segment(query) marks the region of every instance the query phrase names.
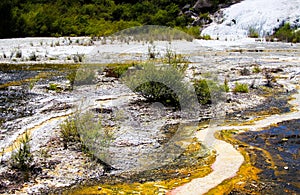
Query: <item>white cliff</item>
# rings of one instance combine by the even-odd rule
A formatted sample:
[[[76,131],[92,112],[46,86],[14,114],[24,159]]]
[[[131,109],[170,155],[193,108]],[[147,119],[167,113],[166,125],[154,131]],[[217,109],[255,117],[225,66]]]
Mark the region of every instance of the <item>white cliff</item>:
[[[215,21],[208,27],[202,31],[202,35],[207,34],[214,38],[226,39],[230,38],[235,39],[247,37],[250,29],[253,29],[262,37],[273,34],[275,29],[279,27],[284,23],[288,22],[293,26],[300,27],[300,0],[246,0],[219,11],[222,13],[222,19],[218,18],[219,22]]]

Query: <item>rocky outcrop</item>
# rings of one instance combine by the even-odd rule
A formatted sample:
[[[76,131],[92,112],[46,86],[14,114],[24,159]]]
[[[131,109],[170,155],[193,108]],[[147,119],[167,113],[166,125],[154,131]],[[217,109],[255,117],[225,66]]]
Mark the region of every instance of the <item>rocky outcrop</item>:
[[[240,2],[242,0],[231,0],[227,1],[223,0],[219,0],[218,2],[211,0],[199,0],[194,4],[193,8],[195,12],[200,13],[204,13],[208,12],[212,13],[216,11],[220,8],[224,8],[236,3]]]
[[[182,14],[183,14],[194,19],[193,23],[192,21],[192,26],[201,26],[209,24],[213,21],[211,18],[215,18],[210,16],[208,14],[204,16],[203,14],[210,13],[210,14],[214,14],[215,11],[216,13],[219,9],[224,8],[236,3],[240,2],[240,0],[233,0],[227,1],[221,0],[217,2],[212,0],[197,0],[193,7],[192,5],[192,8],[190,4],[185,5],[182,9]]]
[[[245,0],[237,4],[231,6],[225,9],[221,9],[221,11],[215,14],[214,21],[210,26],[202,31],[202,35],[209,35],[213,38],[223,40],[234,39],[238,39],[247,37],[254,33],[259,37],[266,37],[273,34],[279,28],[284,24],[289,23],[293,27],[300,26],[300,14],[299,16],[300,11],[299,7],[294,5],[299,5],[300,1],[298,0],[283,1],[281,0]]]
[[[198,0],[194,6],[193,5],[193,9],[197,12],[207,12],[211,11],[212,7],[213,9],[213,4],[211,0]]]

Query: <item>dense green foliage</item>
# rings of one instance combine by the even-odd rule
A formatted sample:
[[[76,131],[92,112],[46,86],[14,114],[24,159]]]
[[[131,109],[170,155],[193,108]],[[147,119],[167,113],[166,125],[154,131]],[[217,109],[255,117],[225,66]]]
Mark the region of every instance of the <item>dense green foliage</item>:
[[[143,69],[135,71],[134,74],[130,74],[129,76],[124,77],[124,80],[129,87],[135,92],[141,95],[151,102],[160,102],[167,106],[173,106],[177,108],[183,103],[182,100],[188,100],[189,94],[187,85],[183,82],[184,74],[170,65],[156,66],[150,63],[144,65]]]
[[[131,67],[135,65],[136,64],[132,63],[130,64],[113,64],[106,68],[106,76],[110,77],[114,77],[118,78],[122,76],[127,71],[129,67]]]
[[[190,18],[179,14],[182,7],[188,3],[194,3],[195,1],[172,0],[156,1],[158,0],[140,1],[96,0],[82,0],[78,1],[72,0],[57,0],[53,1],[39,0],[30,0],[26,1],[20,0],[2,0],[0,3],[0,14],[1,18],[0,25],[0,38],[7,37],[34,36],[53,36],[106,35],[110,34],[129,27],[147,24],[185,27],[190,22]]]
[[[99,36],[108,35],[130,27],[142,25],[160,25],[172,27],[176,27],[189,33],[195,36],[199,36],[199,28],[186,28],[192,22],[192,18],[181,13],[181,9],[189,3],[192,7],[198,0],[155,0],[137,1],[127,0],[123,1],[115,0],[55,0],[51,1],[43,0],[0,0],[0,38],[13,37],[36,36],[80,36],[89,35]],[[231,4],[232,0],[208,0],[211,6],[205,10],[201,10],[190,8],[191,11],[205,15],[208,11],[212,12],[217,10],[220,4]]]
[[[299,29],[291,28],[290,24],[288,23],[285,24],[285,25],[278,29],[274,35],[274,37],[278,38],[281,41],[291,42],[295,43],[300,42],[300,31]]]

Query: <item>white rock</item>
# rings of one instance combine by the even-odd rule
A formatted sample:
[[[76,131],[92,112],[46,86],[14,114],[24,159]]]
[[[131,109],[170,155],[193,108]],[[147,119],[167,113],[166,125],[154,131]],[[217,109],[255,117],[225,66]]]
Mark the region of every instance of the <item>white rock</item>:
[[[300,0],[245,0],[241,2],[233,5],[223,10],[224,16],[224,20],[222,24],[213,23],[207,28],[202,31],[202,35],[207,34],[214,38],[218,38],[222,40],[232,40],[240,38],[244,38],[248,36],[249,30],[251,28],[258,32],[261,37],[274,33],[274,29],[279,27],[284,23],[289,22],[293,26],[300,26]]]

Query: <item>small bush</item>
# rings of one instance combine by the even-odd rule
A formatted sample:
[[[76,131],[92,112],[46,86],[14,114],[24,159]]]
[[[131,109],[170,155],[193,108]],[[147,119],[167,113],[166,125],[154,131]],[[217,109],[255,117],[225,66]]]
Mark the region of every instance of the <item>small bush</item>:
[[[148,46],[148,55],[149,59],[153,59],[158,58],[156,57],[160,55],[160,53],[156,51],[156,49],[155,45],[152,44],[151,46]]]
[[[21,58],[22,56],[22,51],[20,50],[19,49],[16,53],[16,58]]]
[[[72,88],[74,87],[72,86],[77,86],[86,85],[95,84],[96,73],[94,68],[93,70],[93,67],[85,66],[83,66],[79,68],[81,69],[73,70],[65,77],[70,81],[71,87]]]
[[[194,26],[184,29],[183,30],[188,34],[192,36],[191,38],[200,38],[201,37],[200,34],[200,30],[199,26]]]
[[[211,39],[210,35],[204,34],[206,35],[200,36],[200,39],[208,40],[212,40]]]
[[[236,81],[235,86],[233,90],[233,92],[238,93],[236,92],[241,93],[248,93],[249,92],[249,88],[247,84],[242,84],[237,82]]]
[[[245,68],[244,68],[240,70],[240,74],[243,76],[249,76],[251,73],[249,69]]]
[[[214,101],[212,100],[215,99],[222,98],[222,93],[227,91],[229,88],[227,84],[227,80],[225,83],[224,81],[224,85],[219,85],[215,82],[213,80],[203,79],[199,79],[201,80],[197,80],[194,82],[194,86],[197,97],[200,104],[210,104]]]
[[[28,171],[30,168],[31,164],[33,160],[32,156],[29,142],[30,140],[30,138],[27,132],[26,132],[24,136],[20,141],[20,143],[16,150],[13,151],[11,157],[11,163],[12,167],[18,169],[22,171]]]
[[[32,55],[29,56],[29,60],[32,61],[36,61],[37,59],[37,57],[35,53],[34,52],[30,54]]]
[[[260,67],[259,66],[255,66],[253,69],[253,73],[260,73],[262,71]]]
[[[258,32],[253,28],[251,28],[253,27],[249,28],[249,31],[248,36],[251,38],[258,38],[259,36]]]
[[[211,103],[211,96],[209,88],[206,80],[204,79],[200,79],[202,80],[195,81],[194,85],[196,94],[198,98],[199,103],[203,104],[207,104]]]
[[[49,84],[48,90],[59,92],[61,92],[62,88],[61,90],[61,87],[58,86],[58,84],[53,83],[49,83]]]
[[[167,106],[173,106],[178,108],[180,105],[180,100],[184,100],[188,101],[189,95],[190,93],[186,84],[183,82],[184,74],[170,65],[166,65],[158,67],[153,64],[145,64],[142,70],[137,70],[134,74],[124,78],[124,80],[129,87],[135,92],[141,95],[151,102],[160,102]]]
[[[68,141],[69,142],[76,142],[80,141],[80,137],[76,124],[75,119],[67,119],[65,122],[60,125],[60,133],[62,140],[63,138],[64,147],[67,148]]]
[[[84,152],[92,156],[92,158],[96,158],[104,161],[106,157],[106,153],[107,153],[106,149],[114,138],[114,133],[111,129],[107,128],[103,128],[101,122],[101,118],[96,116],[93,112],[88,111],[88,112],[81,114],[77,114],[72,118],[67,119],[64,123],[60,125],[61,133],[61,137],[63,140],[64,147],[67,148],[69,143],[80,143],[81,148],[80,149]]]
[[[166,63],[173,66],[175,69],[181,72],[185,72],[188,66],[188,61],[183,55],[179,54],[178,54],[174,51],[173,51],[169,48],[167,48],[163,59],[163,63]]]
[[[83,59],[84,55],[82,54],[77,54],[73,56],[73,61],[76,63],[83,62]]]
[[[229,86],[228,85],[228,80],[226,78],[224,81],[224,88],[225,92],[229,92],[230,90]]]

